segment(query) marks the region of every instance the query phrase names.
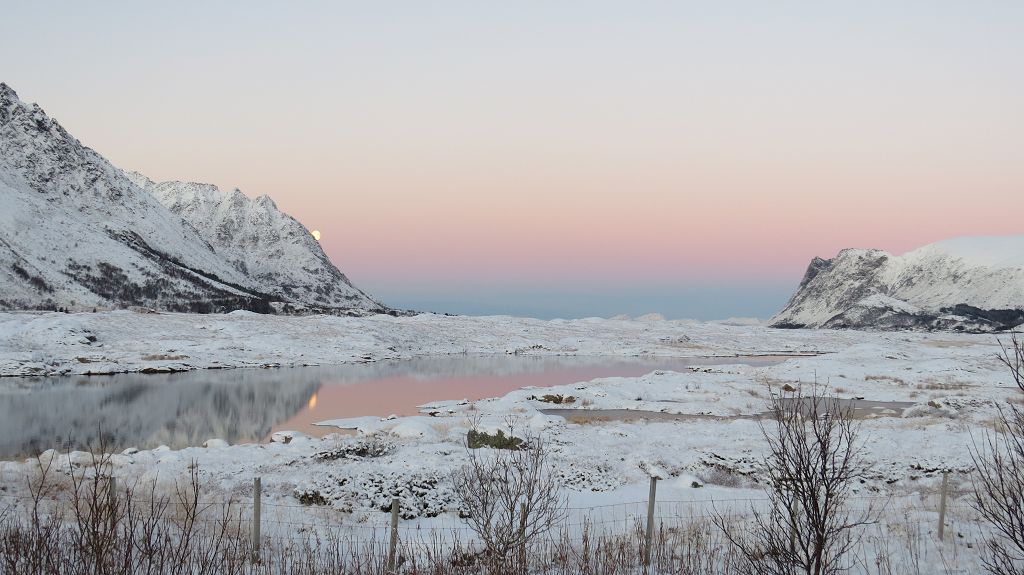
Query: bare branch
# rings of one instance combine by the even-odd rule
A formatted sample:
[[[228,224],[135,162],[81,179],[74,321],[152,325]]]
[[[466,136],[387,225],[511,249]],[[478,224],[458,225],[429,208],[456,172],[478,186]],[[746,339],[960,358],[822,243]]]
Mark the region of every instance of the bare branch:
[[[1003,340],[999,340],[1001,352],[997,357],[1008,369],[1014,381],[1019,388],[1024,392],[1024,343],[1019,338],[1017,332],[1011,332],[1009,345],[1005,344]]]
[[[761,429],[769,448],[769,454],[765,461],[767,479],[768,511],[752,509],[753,524],[744,529],[721,513],[715,518],[718,526],[746,560],[746,572],[773,575],[790,575],[796,573],[823,575],[837,573],[849,567],[846,557],[858,542],[859,528],[874,522],[876,511],[871,508],[854,513],[847,506],[853,485],[864,474],[859,464],[861,443],[858,439],[859,427],[852,416],[852,409],[833,397],[821,395],[816,385],[807,396],[801,391],[772,393],[769,408],[774,424],[761,423]]]
[[[566,501],[559,491],[559,486],[547,460],[547,453],[542,437],[527,434],[518,448],[506,449],[479,448],[471,450],[467,443],[468,464],[453,473],[452,477],[466,523],[484,543],[486,559],[494,564],[514,564],[522,566],[527,562],[527,546],[541,535],[552,531],[566,515]],[[511,437],[515,432],[515,422],[509,419],[506,423]]]

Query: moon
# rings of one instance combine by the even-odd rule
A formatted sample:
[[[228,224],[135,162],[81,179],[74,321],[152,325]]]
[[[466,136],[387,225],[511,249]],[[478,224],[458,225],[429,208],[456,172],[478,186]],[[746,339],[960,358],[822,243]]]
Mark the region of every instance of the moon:
[[[321,236],[321,234],[319,230],[313,230],[311,233],[315,240],[319,241]]]

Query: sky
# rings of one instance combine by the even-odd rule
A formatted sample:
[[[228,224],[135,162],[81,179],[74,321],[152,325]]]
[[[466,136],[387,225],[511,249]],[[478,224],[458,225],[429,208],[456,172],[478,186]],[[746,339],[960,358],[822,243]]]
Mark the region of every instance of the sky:
[[[458,313],[506,313],[544,317],[660,313],[671,318],[769,317],[786,303],[812,256],[830,257],[845,247],[873,247],[898,252],[954,236],[1020,234],[1024,209],[1024,33],[1024,3],[1015,1],[715,2],[54,2],[5,2],[0,26],[0,79],[62,123],[72,134],[122,168],[140,171],[153,179],[202,181],[255,196],[265,194],[312,230],[320,230],[324,250],[354,283],[391,306]]]

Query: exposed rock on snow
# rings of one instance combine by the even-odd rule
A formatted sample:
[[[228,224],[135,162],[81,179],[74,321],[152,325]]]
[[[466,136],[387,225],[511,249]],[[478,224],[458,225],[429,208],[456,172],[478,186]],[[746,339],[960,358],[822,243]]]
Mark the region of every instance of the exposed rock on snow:
[[[984,332],[1007,329],[1024,323],[1024,236],[959,238],[931,244],[899,256],[879,250],[846,249],[830,260],[814,258],[808,268],[798,290],[784,309],[771,320],[771,326],[787,328],[802,327],[948,330]]]
[[[307,435],[297,431],[286,430],[284,431],[279,431],[272,434],[270,438],[270,442],[275,443],[289,444],[295,441],[301,441],[309,438]]]
[[[397,451],[397,444],[389,438],[379,435],[371,435],[345,441],[336,446],[326,450],[315,453],[313,457],[322,460],[353,459],[357,460],[387,456]]]
[[[250,201],[240,194],[221,194],[207,185],[156,184],[151,194],[93,150],[86,148],[37,105],[24,104],[10,87],[0,83],[0,234],[0,309],[139,307],[182,311],[210,311],[244,309],[266,312],[287,305],[326,311],[349,310],[358,313],[387,311],[352,285],[332,264],[301,225],[278,211],[268,197]],[[161,204],[166,201],[178,214]],[[197,214],[209,210],[204,218]]]
[[[447,473],[440,470],[424,470],[416,467],[415,463],[386,465],[376,460],[377,469],[356,469],[341,467],[309,485],[295,488],[294,496],[300,501],[308,504],[327,505],[348,512],[367,507],[379,511],[390,511],[393,497],[399,499],[400,517],[405,520],[427,517],[436,517],[457,507],[453,486],[447,480]]]

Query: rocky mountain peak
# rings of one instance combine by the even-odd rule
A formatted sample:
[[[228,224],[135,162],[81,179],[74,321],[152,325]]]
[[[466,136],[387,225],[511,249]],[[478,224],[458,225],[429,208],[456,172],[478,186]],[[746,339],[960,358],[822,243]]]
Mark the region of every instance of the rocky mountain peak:
[[[21,102],[16,92],[8,85],[6,83],[0,82],[0,107],[5,108],[9,107],[15,102]]]
[[[290,216],[280,211],[268,195],[251,199],[236,188],[230,193],[223,193],[214,185],[171,181],[146,184],[146,189],[160,202],[191,225],[215,251],[235,268],[267,285],[270,293],[288,299],[298,306],[320,306],[329,308],[383,311],[387,309],[352,284],[323,251],[320,245],[303,225]]]
[[[269,210],[277,210],[277,205],[268,195],[264,194],[257,197],[255,201],[257,204]]]
[[[899,256],[875,249],[844,249],[833,259],[813,258],[797,290],[784,309],[770,321],[776,327],[828,327],[837,328],[990,331],[1010,328],[1024,323],[1024,264],[1021,260],[1020,249],[1024,244],[1024,235],[997,238],[961,238],[927,245]]]

